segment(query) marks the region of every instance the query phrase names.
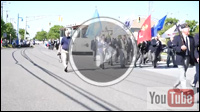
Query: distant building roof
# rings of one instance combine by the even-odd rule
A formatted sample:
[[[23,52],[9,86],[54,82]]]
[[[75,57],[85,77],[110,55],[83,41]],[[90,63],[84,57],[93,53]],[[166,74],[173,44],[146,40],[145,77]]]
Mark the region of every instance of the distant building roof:
[[[137,19],[133,20],[132,25],[131,23],[131,28],[141,28],[142,25],[146,19],[147,18],[140,18],[140,22],[139,23]],[[154,21],[151,21],[151,26],[152,28],[155,23]]]

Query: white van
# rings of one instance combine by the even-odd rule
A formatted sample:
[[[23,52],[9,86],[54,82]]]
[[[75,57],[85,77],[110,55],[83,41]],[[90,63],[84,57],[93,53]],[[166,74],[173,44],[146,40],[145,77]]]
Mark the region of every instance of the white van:
[[[93,55],[93,51],[91,49],[91,41],[93,41],[89,38],[85,36],[88,26],[86,25],[78,25],[74,26],[66,27],[66,29],[70,29],[71,31],[72,41],[71,41],[73,45],[72,44],[73,49],[72,54],[75,55]]]

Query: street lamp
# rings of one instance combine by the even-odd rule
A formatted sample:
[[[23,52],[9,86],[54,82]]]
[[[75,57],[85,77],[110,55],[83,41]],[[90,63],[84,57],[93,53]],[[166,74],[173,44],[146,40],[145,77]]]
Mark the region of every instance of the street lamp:
[[[28,17],[26,15],[26,21],[25,28],[24,39],[26,39],[27,26],[27,19]],[[29,28],[29,27],[28,26],[28,28]]]
[[[24,39],[26,39],[27,26],[28,26],[29,29],[30,27],[30,26],[26,24],[25,29]]]
[[[19,34],[19,18],[21,18],[21,21],[23,21],[23,18],[22,17],[19,17],[19,13],[18,14],[17,28],[17,37],[18,41],[17,45],[19,45],[20,41]]]

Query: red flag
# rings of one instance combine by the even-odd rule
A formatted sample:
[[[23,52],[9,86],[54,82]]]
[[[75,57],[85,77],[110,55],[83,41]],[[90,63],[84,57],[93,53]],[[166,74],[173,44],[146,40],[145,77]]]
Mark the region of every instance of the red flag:
[[[141,29],[138,33],[137,44],[142,43],[140,42],[151,40],[151,15],[149,15],[149,16],[145,21],[143,24]]]

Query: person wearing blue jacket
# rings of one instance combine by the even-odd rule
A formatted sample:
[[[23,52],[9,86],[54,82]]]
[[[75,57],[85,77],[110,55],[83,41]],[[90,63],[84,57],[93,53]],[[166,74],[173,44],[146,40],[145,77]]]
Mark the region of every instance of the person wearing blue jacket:
[[[67,72],[68,72],[68,69],[66,68],[68,68],[69,54],[70,43],[71,39],[70,35],[70,31],[67,29],[65,32],[65,36],[62,38],[61,43],[61,54],[62,62],[64,66],[64,71]]]

